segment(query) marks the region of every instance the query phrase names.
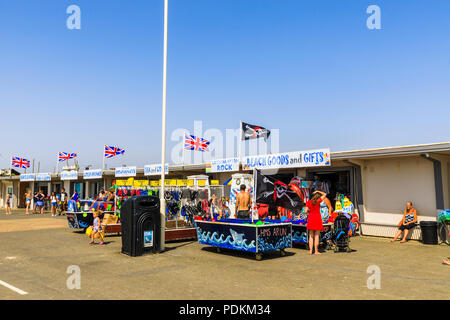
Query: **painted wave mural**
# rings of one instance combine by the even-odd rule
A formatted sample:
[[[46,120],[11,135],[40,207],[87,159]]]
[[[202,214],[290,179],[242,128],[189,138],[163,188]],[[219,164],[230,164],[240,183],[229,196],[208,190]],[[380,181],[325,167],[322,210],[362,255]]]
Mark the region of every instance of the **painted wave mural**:
[[[244,234],[240,234],[235,231],[231,229],[230,230],[231,235],[229,235],[225,238],[224,234],[220,234],[220,235],[216,232],[211,233],[211,232],[204,231],[197,225],[197,230],[198,240],[200,243],[214,246],[252,252],[256,252],[255,240],[252,240],[249,244],[247,239],[244,239]]]
[[[295,231],[292,236],[292,240],[295,242],[307,243],[308,241],[307,236],[307,232]]]
[[[282,249],[289,248],[292,246],[292,239],[291,235],[287,235],[287,236],[282,237],[277,241],[275,245],[269,242],[263,237],[258,237],[258,252],[263,252]]]

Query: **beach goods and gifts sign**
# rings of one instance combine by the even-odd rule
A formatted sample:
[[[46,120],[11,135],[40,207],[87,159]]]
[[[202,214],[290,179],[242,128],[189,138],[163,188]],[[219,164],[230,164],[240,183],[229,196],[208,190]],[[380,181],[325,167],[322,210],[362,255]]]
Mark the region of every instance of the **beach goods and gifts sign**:
[[[115,177],[135,177],[136,175],[136,166],[132,166],[134,167],[124,167],[116,168],[115,171]]]
[[[316,149],[318,150],[300,151],[266,155],[250,156],[244,157],[243,162],[243,170],[262,169],[275,169],[288,168],[311,167],[331,166],[330,149]]]

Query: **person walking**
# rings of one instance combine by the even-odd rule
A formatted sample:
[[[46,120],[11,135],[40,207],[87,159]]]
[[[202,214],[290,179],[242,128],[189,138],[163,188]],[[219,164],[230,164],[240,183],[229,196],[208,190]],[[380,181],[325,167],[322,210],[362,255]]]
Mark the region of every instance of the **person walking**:
[[[26,203],[26,215],[29,215],[30,214],[29,210],[31,205],[32,195],[31,191],[32,190],[28,189],[25,195]]]
[[[65,215],[65,211],[67,210],[68,197],[67,193],[66,193],[64,188],[62,188],[60,195],[60,206],[59,215],[58,213],[59,217],[61,214]]]
[[[89,243],[90,245],[95,244],[95,236],[98,234],[100,238],[101,242],[100,241],[99,245],[103,245],[104,243],[103,234],[103,230],[99,216],[101,213],[100,211],[96,210],[93,214],[94,218],[93,225],[93,229],[91,235],[91,240]]]
[[[50,199],[51,205],[51,216],[54,217],[56,216],[56,213],[58,204],[58,200],[55,192],[52,192]]]
[[[12,201],[12,197],[10,193],[8,193],[6,199],[5,203],[6,215],[8,215],[12,214],[11,207]]]
[[[319,248],[320,232],[324,229],[321,216],[320,209],[320,203],[326,198],[326,194],[321,191],[315,191],[311,200],[307,201],[306,206],[306,213],[308,214],[307,223],[307,229],[309,232],[309,240],[308,244],[309,246],[309,253],[313,255],[313,248],[316,255],[320,255]]]

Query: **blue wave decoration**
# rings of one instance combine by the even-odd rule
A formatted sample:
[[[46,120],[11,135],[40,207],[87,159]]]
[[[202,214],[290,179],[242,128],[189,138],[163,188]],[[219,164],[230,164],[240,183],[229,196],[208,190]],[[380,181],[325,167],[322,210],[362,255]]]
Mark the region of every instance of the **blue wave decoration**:
[[[88,224],[82,221],[78,221],[78,224],[80,228],[88,228],[89,226]]]
[[[256,248],[254,240],[247,244],[247,239],[240,238],[235,240],[230,234],[224,240],[224,235],[222,234],[219,235],[217,232],[212,232],[214,233],[204,231],[199,227],[197,227],[197,234],[199,243],[220,247],[232,249],[245,251],[256,252]]]
[[[275,250],[288,248],[292,247],[292,239],[291,235],[287,235],[285,236],[280,238],[275,245],[272,244],[267,241],[266,240],[266,239],[262,237],[258,237],[258,252],[263,252]]]
[[[292,240],[295,242],[307,243],[308,241],[307,236],[307,232],[303,231],[304,232],[296,231],[295,232],[292,236]]]

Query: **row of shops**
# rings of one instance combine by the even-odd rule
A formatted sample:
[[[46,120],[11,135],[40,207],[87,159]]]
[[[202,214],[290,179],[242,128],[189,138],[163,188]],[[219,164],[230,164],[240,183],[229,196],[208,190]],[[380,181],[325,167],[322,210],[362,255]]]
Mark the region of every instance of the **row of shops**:
[[[210,168],[216,164],[203,164],[166,166],[166,185],[174,187],[194,185],[192,181],[201,176],[201,186],[216,186],[222,196],[233,198],[232,176],[238,174],[251,174],[253,168],[276,170],[277,179],[289,182],[294,177],[300,177],[318,184],[322,190],[326,191],[333,205],[339,195],[346,195],[353,203],[361,225],[360,232],[365,235],[384,236],[392,236],[401,217],[406,202],[411,200],[418,213],[419,221],[435,221],[439,212],[450,207],[450,143],[438,143],[434,144],[337,152],[330,152],[327,159],[317,159],[320,153],[308,152],[297,152],[303,157],[298,159],[295,152],[275,157],[245,157],[241,165],[231,162],[223,166],[223,173]],[[101,188],[108,189],[124,180],[133,179],[133,186],[158,186],[160,166],[146,166],[145,168],[127,167],[110,170],[89,170],[82,172],[44,173],[27,175],[12,175],[0,177],[0,207],[4,207],[6,195],[11,194],[13,198],[13,208],[25,208],[25,193],[29,190],[33,191],[42,190],[47,196],[53,192],[59,193],[63,187],[69,195],[77,191],[81,199],[94,199]],[[417,227],[411,238],[419,239],[421,231]],[[271,161],[279,162],[274,166],[269,166]],[[199,182],[195,180],[195,186],[199,188]],[[288,159],[285,166],[282,162]]]

